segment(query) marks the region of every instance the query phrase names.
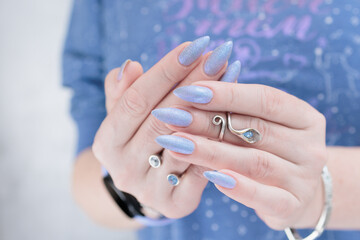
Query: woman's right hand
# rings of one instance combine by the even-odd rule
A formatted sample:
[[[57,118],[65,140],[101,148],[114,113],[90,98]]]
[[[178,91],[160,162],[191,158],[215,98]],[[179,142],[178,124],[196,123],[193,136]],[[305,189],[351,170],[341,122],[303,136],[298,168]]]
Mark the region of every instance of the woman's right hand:
[[[183,43],[169,53],[148,71],[142,75],[142,69],[140,64],[135,62],[128,62],[123,69],[115,69],[109,73],[105,81],[106,103],[108,114],[98,130],[92,147],[95,156],[108,171],[112,177],[116,187],[135,196],[141,203],[158,211],[167,217],[174,218],[184,217],[192,212],[197,208],[207,181],[202,175],[204,168],[175,160],[165,150],[162,156],[162,165],[156,169],[151,167],[148,162],[149,155],[159,154],[164,150],[153,140],[160,135],[171,134],[171,130],[149,113],[155,108],[175,106],[181,101],[170,93],[175,85],[184,86],[200,80],[218,80],[225,71],[228,59],[231,53],[232,43],[228,42],[222,45],[213,52],[202,55],[210,39],[204,37],[191,43]],[[181,176],[179,186],[171,186],[167,180],[167,175],[172,173]],[[118,81],[119,71],[122,71],[122,80]]]

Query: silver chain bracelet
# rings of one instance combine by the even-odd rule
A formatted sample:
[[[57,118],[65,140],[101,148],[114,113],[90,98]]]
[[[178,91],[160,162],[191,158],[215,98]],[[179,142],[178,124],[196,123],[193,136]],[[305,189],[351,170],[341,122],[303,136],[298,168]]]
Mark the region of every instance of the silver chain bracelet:
[[[331,176],[326,165],[323,169],[322,173],[322,177],[325,193],[325,198],[324,207],[322,213],[316,226],[314,231],[311,234],[304,238],[302,238],[296,230],[291,228],[286,228],[285,230],[286,236],[287,236],[289,240],[314,240],[318,238],[323,232],[324,231],[330,217],[332,208],[332,202],[333,194],[332,196],[333,189]]]

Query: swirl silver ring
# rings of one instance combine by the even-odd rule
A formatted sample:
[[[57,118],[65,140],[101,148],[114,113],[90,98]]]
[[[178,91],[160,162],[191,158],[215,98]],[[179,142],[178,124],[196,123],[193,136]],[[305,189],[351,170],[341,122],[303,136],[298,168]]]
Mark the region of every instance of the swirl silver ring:
[[[160,167],[162,162],[161,163],[161,159],[160,155],[154,154],[150,156],[148,160],[151,167],[155,168],[159,168]]]
[[[213,117],[212,122],[214,125],[219,126],[221,123],[221,127],[218,139],[221,143],[222,142],[224,137],[225,132],[227,123],[226,124],[226,119],[219,115],[217,115]]]
[[[229,131],[236,136],[240,138],[246,142],[252,144],[257,142],[261,140],[262,138],[262,137],[259,131],[255,129],[251,128],[248,128],[237,130],[232,127],[231,120],[231,114],[229,111],[227,114],[227,123]]]

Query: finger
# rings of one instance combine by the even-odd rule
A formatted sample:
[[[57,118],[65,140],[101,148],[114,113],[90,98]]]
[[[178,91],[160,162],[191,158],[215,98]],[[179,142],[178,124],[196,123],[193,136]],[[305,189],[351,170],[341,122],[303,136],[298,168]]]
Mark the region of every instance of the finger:
[[[143,70],[141,64],[137,62],[134,62],[128,59],[124,62],[120,68],[117,68],[110,71],[105,80],[105,88],[106,106],[107,112],[110,112],[116,102],[123,94],[133,83],[135,80],[143,74]]]
[[[195,41],[191,45],[189,42],[182,44],[169,53],[148,71],[145,73],[134,83],[126,90],[124,94],[116,104],[114,108],[113,118],[118,124],[114,126],[116,131],[121,132],[122,137],[118,139],[119,144],[127,142],[137,130],[149,113],[158,102],[162,100],[167,93],[174,87],[174,85],[181,81],[200,63],[202,58],[201,55],[205,49],[209,41],[209,39],[205,37]],[[180,62],[182,51],[187,52],[189,48],[194,50],[188,54],[186,60],[192,58],[191,62],[181,60],[190,65],[182,65]]]
[[[294,129],[255,117],[247,116],[236,114],[231,114],[231,123],[234,129],[241,129],[252,128],[258,130],[262,136],[262,139],[258,142],[251,144],[244,141],[240,138],[232,133],[226,128],[223,141],[236,145],[250,147],[266,151],[285,159],[295,162],[299,159],[306,159],[303,150],[306,149],[305,145],[308,145],[311,139],[304,138],[302,133],[300,130]],[[222,116],[225,122],[227,121],[226,115],[223,113],[219,113],[200,110],[192,107],[186,107],[178,105],[173,108],[161,108],[153,111],[158,119],[166,123],[168,128],[175,132],[183,132],[218,140],[219,138],[220,130],[222,126],[216,125],[212,122],[215,116]],[[292,152],[288,150],[292,148]],[[295,155],[297,159],[293,159]]]
[[[166,217],[175,218],[186,216],[196,209],[201,199],[201,193],[206,186],[207,180],[201,176],[204,171],[209,169],[199,167],[191,166],[187,162],[179,161],[170,156],[168,151],[164,151],[161,157],[162,163],[160,167],[156,168],[149,167],[148,171],[144,175],[146,176],[139,185],[142,186],[142,189],[138,189],[134,192],[138,193],[138,200],[150,207],[157,210],[162,213],[166,213]],[[170,184],[167,178],[169,174],[177,175],[180,183],[176,186]]]
[[[202,194],[208,182],[208,180],[203,177],[202,173],[210,169],[200,166],[190,165],[186,171],[185,171],[181,177],[181,181],[179,185],[173,189],[172,196],[172,201],[178,206],[185,205],[192,206],[194,207],[189,209],[189,213],[193,212],[196,209],[200,202]]]
[[[288,176],[296,176],[300,174],[296,165],[288,161],[282,159],[270,153],[263,151],[251,148],[237,146],[222,142],[213,141],[203,137],[182,133],[176,133],[173,135],[161,136],[157,138],[157,142],[163,147],[168,149],[170,153],[175,159],[216,170],[219,169],[231,169],[243,175],[260,182],[277,186],[285,189],[290,190],[297,186]]]
[[[180,84],[180,86],[188,85],[200,79],[211,81],[215,81],[219,79],[223,74],[226,69],[227,63],[227,59],[229,58],[231,51],[231,43],[227,42],[220,46],[211,53],[206,54],[202,61],[197,68],[192,71]],[[170,134],[171,132],[164,124],[160,122],[152,116],[149,116],[140,128],[137,134],[133,138],[130,143],[140,145],[144,147],[144,151],[160,151],[161,149],[155,142],[154,140],[157,136],[166,134]],[[220,58],[221,60],[219,63],[222,67],[216,74],[212,75],[207,74],[206,69],[208,62],[215,58]],[[162,106],[167,106],[175,104],[179,104],[179,99],[175,96],[173,94],[169,93],[157,107],[158,108]],[[224,56],[224,52],[228,52]],[[217,69],[219,67],[216,65]]]
[[[263,85],[251,84],[228,84],[221,82],[205,81],[195,82],[192,86],[176,89],[174,92],[177,96],[192,103],[193,107],[209,111],[233,112],[235,113],[257,117],[281,124],[292,128],[303,129],[314,125],[314,120],[321,118],[321,114],[304,101],[294,96],[277,89]],[[199,104],[199,98],[204,104]]]
[[[296,197],[286,190],[280,188],[259,183],[236,172],[227,169],[219,171],[220,174],[208,174],[208,177],[214,182],[221,183],[215,185],[218,189],[220,191],[229,197],[265,215],[271,216],[275,216],[279,218],[287,218],[293,210],[300,204]],[[230,181],[233,188],[222,187],[221,185],[227,186]]]

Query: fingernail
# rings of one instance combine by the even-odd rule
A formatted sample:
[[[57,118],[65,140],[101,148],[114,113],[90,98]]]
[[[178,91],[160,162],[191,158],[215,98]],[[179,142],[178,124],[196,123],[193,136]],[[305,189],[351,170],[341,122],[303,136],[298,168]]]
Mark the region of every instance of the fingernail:
[[[220,81],[224,82],[228,82],[232,83],[237,82],[238,77],[240,73],[241,68],[241,64],[240,61],[236,61],[230,65],[227,69],[225,73],[222,77]]]
[[[215,171],[205,171],[203,174],[207,179],[213,183],[226,188],[232,189],[234,188],[236,184],[236,180],[233,178],[225,174]]]
[[[230,57],[233,45],[233,41],[228,41],[216,48],[211,54],[208,58],[205,63],[204,70],[206,74],[211,76],[214,75],[219,72],[219,71]]]
[[[209,36],[205,36],[195,40],[183,50],[179,56],[179,62],[183,65],[187,66],[192,64],[196,59],[198,59],[205,50],[209,43],[210,39],[210,37]]]
[[[182,137],[171,135],[163,135],[161,136],[160,136],[155,139],[158,144],[164,148],[168,149],[175,152],[183,154],[189,154],[193,153],[195,146],[193,142],[192,141]]]
[[[188,86],[186,86],[178,88],[174,90],[174,94],[178,97],[186,101],[196,103],[209,103],[213,97],[213,93],[209,88],[200,86],[192,85]]]
[[[127,65],[127,64],[132,60],[128,59],[121,65],[120,69],[117,79],[120,80],[122,79],[123,73]]]
[[[186,127],[190,125],[192,121],[192,116],[189,112],[175,108],[159,108],[161,109],[156,109],[151,112],[153,116],[154,116],[161,121],[171,125],[173,125],[181,127]]]

